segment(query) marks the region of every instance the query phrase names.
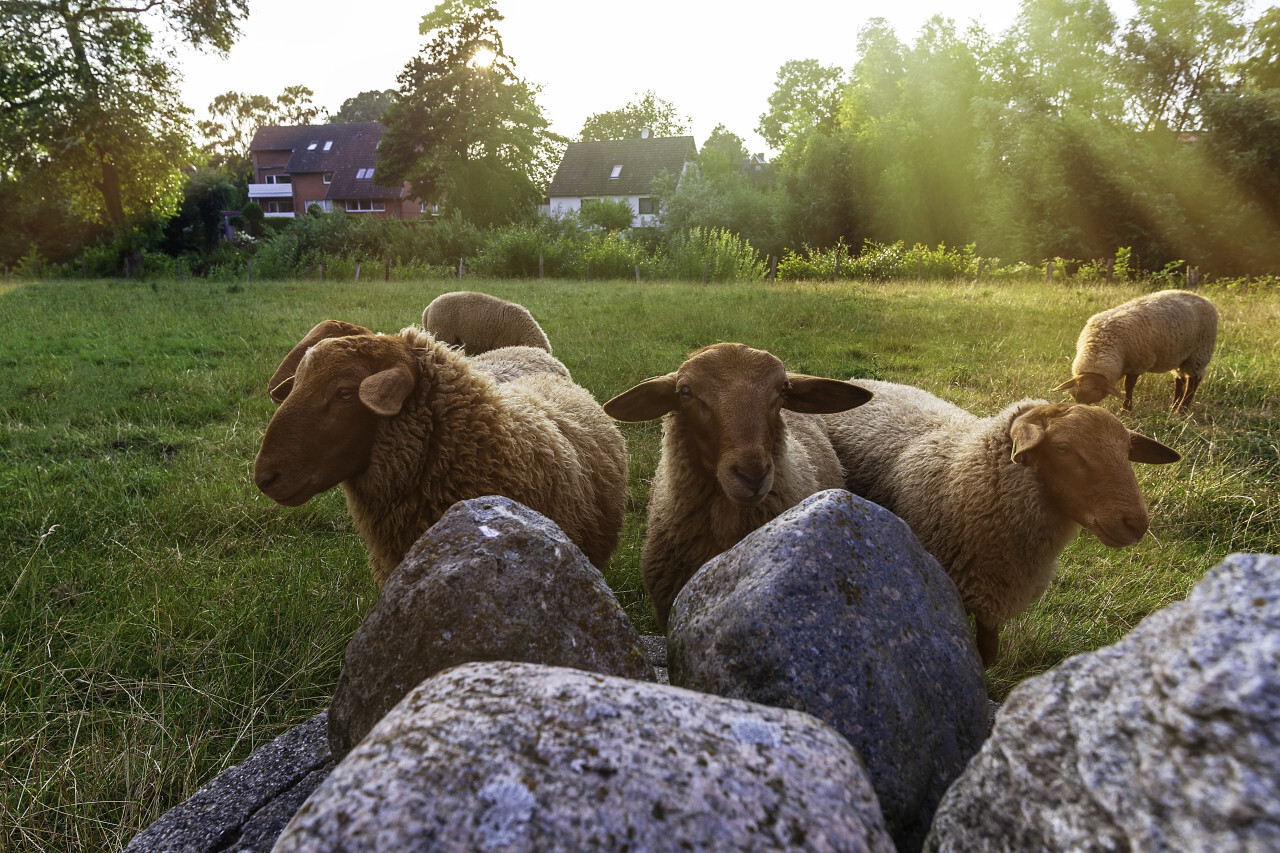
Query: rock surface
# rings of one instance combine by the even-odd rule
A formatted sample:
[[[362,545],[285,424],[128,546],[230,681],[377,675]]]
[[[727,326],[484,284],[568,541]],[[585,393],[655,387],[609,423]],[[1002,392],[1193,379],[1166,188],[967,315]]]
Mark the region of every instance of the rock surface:
[[[1015,688],[997,716],[993,735],[941,804],[926,848],[932,851],[1007,850],[1084,851],[1280,851],[1280,556],[1231,555],[1196,586],[1189,597],[1150,616],[1118,644],[1073,658]]]
[[[351,640],[329,715],[329,741],[333,756],[341,758],[399,700],[426,678],[450,666],[466,662],[500,660],[545,663],[645,680],[656,678],[635,630],[601,574],[551,520],[505,497],[484,497],[458,503],[422,536],[390,576],[378,600]]]
[[[670,683],[709,693],[804,711],[828,723],[852,743],[866,764],[888,828],[900,850],[919,850],[939,799],[983,741],[987,731],[988,709],[981,664],[954,584],[901,520],[882,508],[845,491],[831,490],[813,495],[702,567],[676,598],[668,631]]]
[[[277,843],[276,851],[389,850],[722,850],[805,849],[839,851],[892,851],[875,798],[855,750],[834,731],[808,715],[659,685],[534,664],[493,662],[458,666],[421,683],[356,746],[298,812]]]
[[[302,803],[320,784],[333,766],[327,743],[325,712],[283,734],[253,752],[245,761],[224,771],[187,800],[168,811],[131,840],[125,849],[130,853],[178,853],[263,853],[270,850],[278,835]]]

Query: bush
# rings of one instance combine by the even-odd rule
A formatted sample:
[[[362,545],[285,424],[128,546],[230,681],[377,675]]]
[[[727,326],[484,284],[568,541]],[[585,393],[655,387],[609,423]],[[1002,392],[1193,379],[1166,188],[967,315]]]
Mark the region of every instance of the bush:
[[[747,241],[725,229],[694,228],[672,238],[668,244],[668,259],[663,272],[669,278],[701,281],[705,265],[708,281],[741,281],[762,280],[767,272],[765,263]]]

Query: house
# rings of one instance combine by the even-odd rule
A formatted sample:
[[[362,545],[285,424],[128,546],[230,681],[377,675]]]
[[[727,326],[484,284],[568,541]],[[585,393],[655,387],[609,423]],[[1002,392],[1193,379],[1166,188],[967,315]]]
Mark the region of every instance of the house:
[[[559,167],[547,190],[548,212],[555,217],[578,211],[591,201],[624,199],[628,202],[634,213],[633,226],[652,226],[658,223],[658,205],[652,194],[653,180],[665,171],[680,177],[698,153],[692,136],[653,138],[645,131],[640,138],[591,142],[570,143]]]
[[[327,212],[335,210],[384,218],[413,219],[430,209],[419,201],[404,197],[408,185],[392,187],[379,184],[374,180],[377,147],[386,128],[375,121],[366,123],[260,127],[249,144],[253,169],[248,189],[249,198],[259,204],[267,217],[303,216],[313,203]]]

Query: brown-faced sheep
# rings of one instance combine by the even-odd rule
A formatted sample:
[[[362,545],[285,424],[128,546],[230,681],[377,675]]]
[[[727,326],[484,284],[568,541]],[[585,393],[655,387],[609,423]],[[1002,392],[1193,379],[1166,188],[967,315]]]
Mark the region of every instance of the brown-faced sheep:
[[[468,354],[475,355],[498,348],[517,345],[533,347],[552,352],[551,345],[546,335],[528,310],[519,304],[480,292],[458,291],[443,294],[435,298],[423,312],[422,327],[437,339],[453,346],[462,346]]]
[[[999,626],[1022,611],[1046,589],[1056,569],[1059,554],[1084,526],[1109,547],[1124,547],[1140,540],[1148,528],[1148,511],[1130,462],[1165,464],[1180,460],[1179,454],[1159,442],[1128,430],[1103,407],[1025,399],[988,418],[979,418],[920,389],[904,385],[858,379],[875,396],[867,406],[823,418],[851,491],[880,505],[902,518],[955,582],[966,609],[976,617],[978,647],[985,666],[996,660]]]
[[[457,501],[492,494],[509,497],[553,519],[597,567],[603,568],[616,545],[625,512],[626,462],[623,436],[588,391],[549,369],[548,355],[542,351],[527,374],[501,383],[470,358],[414,327],[385,337],[346,323],[327,321],[314,327],[284,360],[271,380],[271,397],[281,404],[267,428],[255,465],[255,482],[264,493],[282,505],[295,506],[340,483],[356,526],[365,539],[375,580],[381,585],[419,536]],[[499,354],[498,362],[510,366],[512,351]]]
[[[604,404],[605,412],[619,421],[636,422],[664,418],[661,456],[651,488],[642,571],[660,629],[664,632],[673,600],[697,569],[762,525],[819,490],[843,487],[841,467],[818,421],[811,414],[844,411],[870,400],[869,392],[845,382],[789,373],[774,354],[735,343],[721,343],[695,351],[676,372],[643,382]]]
[[[1069,390],[1074,400],[1080,403],[1096,403],[1109,395],[1121,397],[1115,383],[1124,376],[1123,411],[1131,411],[1133,390],[1142,373],[1174,371],[1175,377],[1173,412],[1181,412],[1191,405],[1213,354],[1217,334],[1218,312],[1210,300],[1188,291],[1168,290],[1139,297],[1090,317],[1078,338],[1071,379],[1056,387],[1054,391]]]

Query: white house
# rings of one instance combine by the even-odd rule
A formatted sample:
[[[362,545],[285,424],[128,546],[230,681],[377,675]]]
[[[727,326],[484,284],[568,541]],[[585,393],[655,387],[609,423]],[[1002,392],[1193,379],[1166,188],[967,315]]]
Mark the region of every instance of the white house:
[[[570,143],[559,167],[547,190],[549,215],[560,216],[580,210],[585,201],[625,199],[633,210],[633,227],[657,225],[658,203],[652,194],[653,180],[665,171],[678,177],[697,155],[693,136],[653,138],[646,134],[642,138],[593,142]]]

